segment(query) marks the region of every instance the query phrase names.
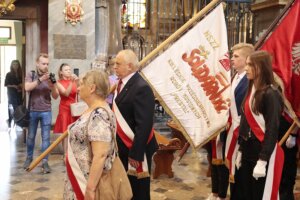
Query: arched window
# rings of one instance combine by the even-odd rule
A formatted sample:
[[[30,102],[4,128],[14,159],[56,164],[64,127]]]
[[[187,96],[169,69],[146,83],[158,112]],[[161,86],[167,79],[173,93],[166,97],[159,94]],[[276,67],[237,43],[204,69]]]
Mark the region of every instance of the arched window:
[[[122,22],[122,26],[125,27],[132,27],[135,25],[136,25],[140,28],[145,28],[146,26],[146,17],[147,11],[146,4],[147,0],[128,0],[126,1],[122,1],[125,3],[123,3]]]

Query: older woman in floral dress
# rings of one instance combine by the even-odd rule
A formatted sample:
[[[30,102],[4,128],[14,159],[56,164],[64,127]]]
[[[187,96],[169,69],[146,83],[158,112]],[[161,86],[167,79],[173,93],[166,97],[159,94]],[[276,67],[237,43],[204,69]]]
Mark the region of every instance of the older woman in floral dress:
[[[116,132],[116,121],[114,115],[106,101],[109,90],[109,81],[105,72],[93,70],[86,73],[84,77],[80,79],[79,94],[81,99],[87,103],[88,108],[77,121],[69,126],[68,151],[66,163],[67,173],[67,177],[64,192],[64,199],[83,199],[88,200],[95,199],[96,194],[95,192],[103,171],[110,170],[113,157],[114,141],[113,136]]]

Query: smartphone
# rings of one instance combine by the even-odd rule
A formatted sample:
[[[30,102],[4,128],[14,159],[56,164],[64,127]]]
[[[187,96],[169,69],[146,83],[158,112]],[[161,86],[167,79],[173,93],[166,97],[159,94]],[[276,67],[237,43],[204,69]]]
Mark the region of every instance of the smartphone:
[[[79,77],[79,69],[78,68],[74,68],[73,71],[74,74],[78,77]]]

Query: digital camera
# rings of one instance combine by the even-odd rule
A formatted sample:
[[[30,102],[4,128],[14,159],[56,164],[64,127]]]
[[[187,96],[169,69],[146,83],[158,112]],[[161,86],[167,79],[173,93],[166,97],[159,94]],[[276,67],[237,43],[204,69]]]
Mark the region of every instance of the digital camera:
[[[54,73],[50,73],[49,76],[50,81],[54,84],[55,83],[56,83],[55,73],[54,75]]]

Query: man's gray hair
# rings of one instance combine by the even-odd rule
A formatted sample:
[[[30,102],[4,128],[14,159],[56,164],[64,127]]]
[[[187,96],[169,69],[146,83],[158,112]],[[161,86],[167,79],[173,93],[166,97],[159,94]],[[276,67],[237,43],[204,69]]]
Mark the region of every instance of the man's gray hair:
[[[138,58],[134,52],[130,49],[124,49],[126,50],[122,50],[118,53],[122,55],[124,60],[126,64],[130,64],[131,63],[134,69],[137,70],[139,67],[139,63]]]

